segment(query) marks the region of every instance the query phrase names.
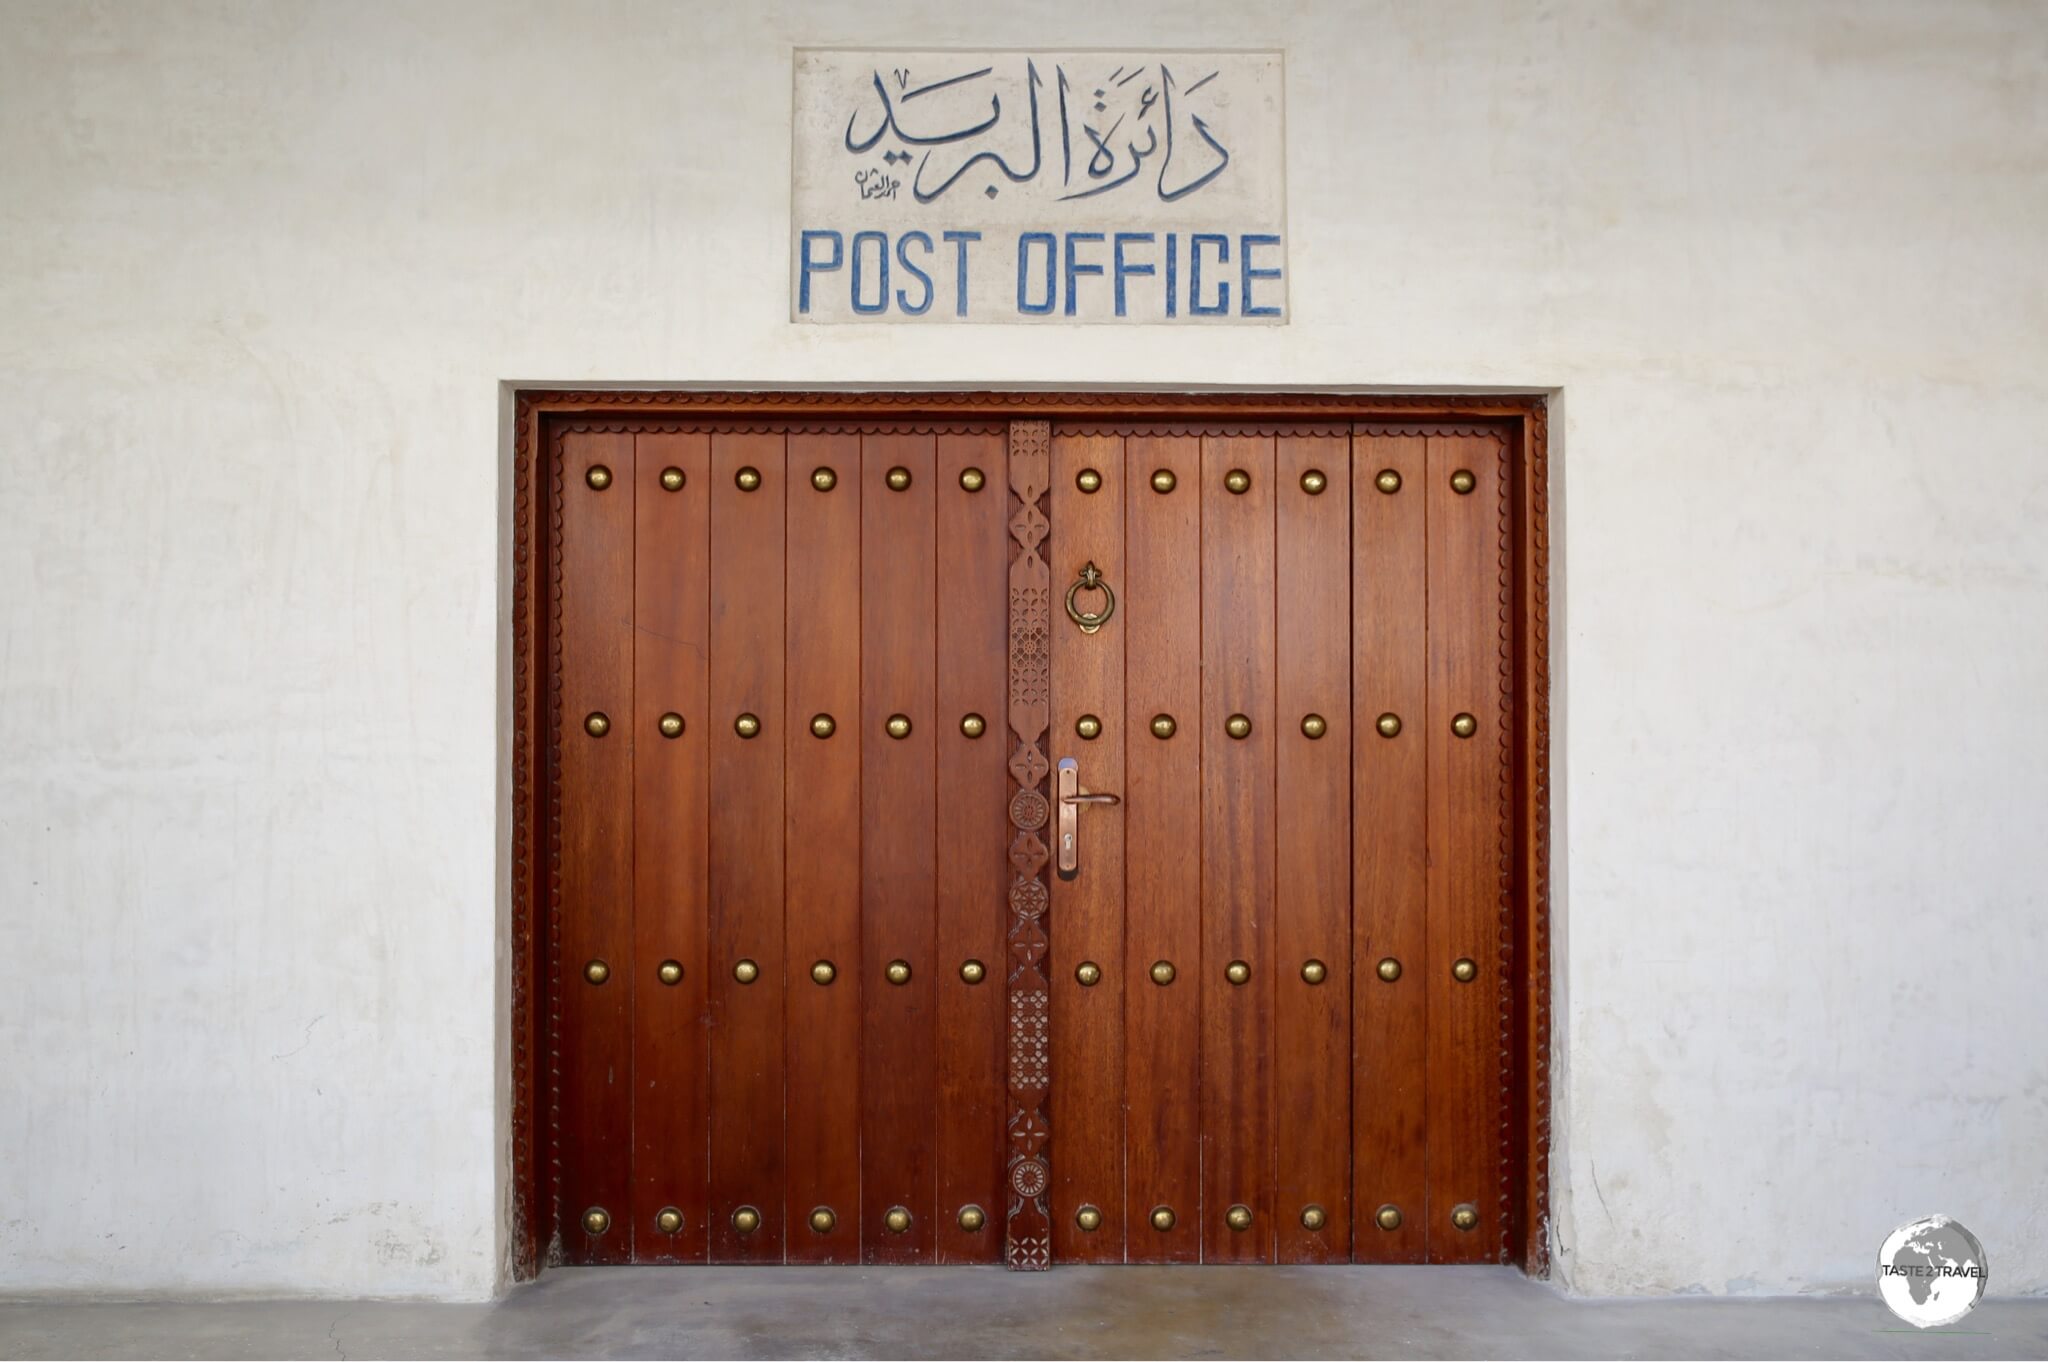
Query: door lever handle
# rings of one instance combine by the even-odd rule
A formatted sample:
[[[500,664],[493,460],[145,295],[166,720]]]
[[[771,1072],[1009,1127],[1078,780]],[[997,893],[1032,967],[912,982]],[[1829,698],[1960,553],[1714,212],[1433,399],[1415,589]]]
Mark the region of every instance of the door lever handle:
[[[1115,794],[1081,792],[1079,785],[1078,762],[1073,758],[1062,758],[1057,765],[1056,795],[1058,804],[1056,872],[1062,880],[1073,880],[1079,875],[1078,832],[1080,806],[1084,805],[1113,806],[1121,801]]]

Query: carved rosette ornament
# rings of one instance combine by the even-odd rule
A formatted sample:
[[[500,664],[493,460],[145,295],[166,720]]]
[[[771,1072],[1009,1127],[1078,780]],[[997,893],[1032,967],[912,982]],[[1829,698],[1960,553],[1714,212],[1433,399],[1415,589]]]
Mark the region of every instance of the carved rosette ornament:
[[[1046,870],[1050,852],[1039,834],[1047,819],[1049,764],[1044,745],[1050,718],[1050,570],[1040,550],[1050,526],[1039,504],[1049,486],[1051,423],[1043,421],[1012,421],[1008,464],[1012,497],[1011,534],[1016,543],[1009,577],[1009,726],[1013,737],[1010,862],[1014,875],[1008,897],[1008,1120],[1006,1262],[1012,1270],[1046,1270],[1051,1264],[1049,1188],[1049,998]]]

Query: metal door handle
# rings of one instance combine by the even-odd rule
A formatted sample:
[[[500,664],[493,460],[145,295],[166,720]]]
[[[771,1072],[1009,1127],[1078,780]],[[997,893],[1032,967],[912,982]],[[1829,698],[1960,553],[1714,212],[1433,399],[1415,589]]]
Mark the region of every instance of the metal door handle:
[[[1056,872],[1062,880],[1074,880],[1078,875],[1078,827],[1080,807],[1084,805],[1111,806],[1121,802],[1115,794],[1085,793],[1079,787],[1078,762],[1072,758],[1062,758],[1056,767],[1057,828]]]

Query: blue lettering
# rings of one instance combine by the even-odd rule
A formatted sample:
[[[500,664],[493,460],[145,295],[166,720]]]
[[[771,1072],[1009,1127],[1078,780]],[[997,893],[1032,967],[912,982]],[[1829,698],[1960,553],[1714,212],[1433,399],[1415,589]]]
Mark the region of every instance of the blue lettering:
[[[889,256],[887,235],[879,231],[867,231],[854,234],[851,246],[851,301],[853,310],[859,314],[870,315],[886,311],[889,303]],[[877,248],[879,275],[878,299],[871,305],[862,302],[862,246],[870,242]]]
[[[1150,243],[1156,239],[1153,233],[1120,232],[1115,235],[1113,245],[1113,285],[1116,317],[1127,316],[1126,297],[1126,276],[1150,276],[1155,274],[1155,266],[1149,263],[1137,264],[1125,261],[1124,251],[1127,244]],[[1172,301],[1169,295],[1168,316],[1172,315]]]
[[[1057,288],[1056,273],[1056,258],[1058,250],[1054,235],[1049,232],[1027,232],[1019,235],[1017,265],[1017,311],[1029,315],[1048,315],[1053,310]],[[1030,249],[1035,245],[1042,245],[1045,251],[1044,274],[1045,300],[1041,303],[1033,303],[1028,300],[1029,262]]]
[[[928,257],[935,248],[929,235],[921,231],[909,231],[899,238],[897,245],[897,259],[902,268],[922,285],[923,293],[922,300],[914,307],[909,304],[907,290],[897,290],[898,307],[906,314],[914,316],[922,315],[930,309],[934,296],[934,291],[931,278],[908,258],[907,248],[914,241],[920,243]]]
[[[1205,243],[1212,243],[1218,250],[1218,265],[1229,263],[1229,238],[1222,234],[1195,233],[1190,237],[1190,314],[1201,316],[1214,316],[1227,315],[1229,308],[1229,289],[1227,280],[1218,280],[1218,300],[1213,306],[1202,303],[1202,248]],[[857,249],[859,241],[856,237],[856,279],[858,267]]]
[[[800,236],[799,313],[810,312],[810,296],[811,274],[815,272],[837,271],[843,265],[844,249],[841,233],[835,230],[804,230]],[[828,261],[817,261],[812,258],[811,245],[814,240],[830,241],[831,253]]]
[[[1254,281],[1261,279],[1278,279],[1282,272],[1279,268],[1253,268],[1253,247],[1258,246],[1278,245],[1280,239],[1277,235],[1263,234],[1243,234],[1240,239],[1240,316],[1279,316],[1281,310],[1276,306],[1253,306],[1252,299]]]
[[[1165,270],[1166,292],[1166,316],[1171,319],[1177,315],[1177,233],[1168,233],[1166,237],[1166,255]]]
[[[1065,284],[1066,294],[1064,312],[1069,317],[1076,315],[1077,305],[1076,275],[1103,275],[1103,266],[1099,264],[1077,264],[1076,243],[1084,241],[1101,242],[1104,238],[1101,232],[1068,232],[1065,241]]]
[[[956,246],[956,316],[965,317],[968,313],[969,281],[968,243],[981,240],[981,233],[977,231],[945,231],[942,235],[943,241]]]

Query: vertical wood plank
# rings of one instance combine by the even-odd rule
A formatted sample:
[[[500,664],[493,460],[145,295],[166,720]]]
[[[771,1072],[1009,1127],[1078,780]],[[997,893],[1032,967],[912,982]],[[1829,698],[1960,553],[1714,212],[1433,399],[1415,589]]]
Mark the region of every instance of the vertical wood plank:
[[[633,1248],[631,1156],[633,882],[632,793],[634,743],[632,658],[634,449],[631,435],[569,433],[562,443],[559,703],[561,934],[554,987],[561,1006],[562,1239],[564,1255],[572,1263],[630,1262]],[[600,1209],[610,1220],[601,1234],[586,1233],[584,1217]],[[586,478],[593,467],[604,467],[612,479],[604,491],[591,488]],[[589,735],[585,720],[603,713],[610,728],[601,738]],[[589,983],[585,969],[599,961],[611,972],[602,983]]]
[[[1276,845],[1274,1141],[1277,1255],[1281,1262],[1343,1262],[1350,1258],[1350,731],[1350,516],[1348,436],[1282,436],[1276,443],[1277,600]],[[1311,714],[1321,721],[1320,737],[1305,731]],[[1305,490],[1303,479],[1321,477],[1320,492]]]
[[[863,436],[861,569],[863,774],[862,807],[863,1036],[862,1041],[862,1249],[864,1261],[882,1263],[929,1262],[935,1241],[936,1175],[935,1050],[936,998],[948,972],[937,956],[935,860],[935,508],[935,438],[929,435]],[[911,966],[909,982],[891,985],[884,972],[896,960]],[[893,1233],[885,1224],[892,1207],[909,1211],[909,1228]],[[893,739],[885,729],[892,714],[911,721],[909,736]],[[900,492],[886,485],[890,468],[906,468],[912,481]]]
[[[711,436],[711,635],[708,731],[712,787],[709,815],[711,910],[708,978],[711,1073],[709,1140],[712,1194],[709,1255],[713,1262],[780,1262],[785,1245],[784,996],[788,983],[784,944],[784,751],[780,728],[785,711],[784,636],[785,438],[777,432]],[[758,1211],[760,1226],[744,1234],[733,1220],[743,1206]],[[752,492],[736,486],[736,475],[747,466],[758,471],[762,483]],[[760,733],[749,740],[735,730],[741,714],[756,716]],[[752,960],[759,973],[750,984],[736,978],[735,966]]]
[[[1428,1160],[1430,1259],[1442,1262],[1491,1262],[1500,1256],[1501,1206],[1499,1167],[1503,1117],[1501,935],[1507,852],[1505,764],[1500,660],[1507,634],[1501,575],[1504,525],[1498,437],[1483,435],[1433,435],[1428,439],[1426,488],[1429,525],[1429,704],[1423,741],[1428,763],[1428,919],[1424,985],[1428,1000]],[[1452,729],[1459,714],[1471,714],[1477,730],[1461,738]],[[1473,962],[1474,978],[1460,983],[1452,973],[1459,959]],[[1477,1222],[1468,1230],[1454,1226],[1460,1207],[1471,1207]],[[1453,478],[1469,472],[1475,485],[1466,495],[1454,490]]]
[[[1201,509],[1204,489],[1198,436],[1134,435],[1125,440],[1126,545],[1122,592],[1126,642],[1125,717],[1126,940],[1124,953],[1126,1182],[1125,1205],[1127,1259],[1137,1262],[1199,1262],[1205,1217],[1202,1199],[1200,1122],[1189,1118],[1201,1105],[1201,981],[1212,969],[1202,952],[1200,764],[1202,713]],[[1152,961],[1170,959],[1186,972],[1184,986],[1156,988],[1144,974]],[[1162,714],[1176,725],[1169,738],[1155,738],[1150,725]],[[1174,475],[1173,490],[1157,493],[1151,479],[1161,469]],[[1173,1224],[1162,1232],[1150,1220],[1160,1207],[1172,1213]]]
[[[1073,880],[1053,879],[1054,948],[1051,961],[1053,1126],[1059,1132],[1051,1195],[1053,1250],[1057,1262],[1116,1262],[1123,1258],[1123,991],[1132,984],[1123,949],[1124,865],[1123,808],[1084,805],[1078,817],[1079,873]],[[1052,759],[1076,758],[1082,790],[1120,793],[1124,777],[1124,644],[1128,607],[1121,604],[1093,635],[1082,633],[1061,604],[1052,615]],[[1053,438],[1050,556],[1055,590],[1063,594],[1092,561],[1114,592],[1124,581],[1122,449],[1120,436],[1060,433]],[[1075,970],[1086,961],[1099,966],[1100,983],[1083,987]],[[1099,723],[1099,737],[1085,740],[1076,730],[1084,714]],[[1098,1229],[1084,1230],[1075,1217],[1086,1206],[1100,1216]],[[1100,611],[1106,599],[1098,592],[1083,592],[1080,608]],[[1096,474],[1101,484],[1092,494],[1076,485],[1084,470]]]
[[[1003,835],[1009,827],[1002,737],[1007,681],[1007,464],[1004,432],[983,435],[939,435],[937,442],[936,710],[933,735],[937,750],[937,930],[938,1198],[935,1227],[937,1261],[993,1263],[1000,1258],[1005,1083],[1002,1064],[1005,894],[1008,872]],[[977,1230],[962,1229],[959,1216],[967,1206],[979,1207],[984,1219]],[[963,732],[962,719],[972,713],[982,720],[978,737]],[[979,981],[969,983],[961,971],[970,959],[980,967]],[[978,490],[963,487],[962,477],[970,468],[981,475]]]
[[[849,434],[791,434],[787,478],[787,701],[778,726],[787,765],[787,856],[788,1259],[793,1262],[858,1262],[860,1249],[859,1178],[861,1008],[865,978],[861,948],[861,755],[869,736],[860,720],[861,522],[860,436]],[[812,474],[824,467],[837,479],[827,491],[816,487]],[[812,724],[822,714],[834,724],[829,737],[817,737]],[[832,1228],[820,1233],[811,1221],[817,1211],[830,1211]],[[819,983],[813,972],[822,962],[833,971],[828,983]]]
[[[1203,667],[1202,725],[1203,962],[1198,977],[1177,979],[1173,987],[1198,987],[1202,998],[1204,1194],[1203,1239],[1206,1261],[1271,1261],[1275,1245],[1271,1177],[1272,1015],[1275,968],[1273,951],[1275,718],[1274,669],[1275,637],[1274,449],[1272,437],[1203,436]],[[1254,1217],[1249,1229],[1233,1230],[1226,1220],[1232,1205],[1247,1207]],[[1252,721],[1249,738],[1228,737],[1225,723],[1235,713]],[[1223,973],[1230,961],[1249,964],[1249,982],[1232,985]],[[1238,469],[1250,475],[1250,488],[1241,495],[1226,490],[1226,478]]]
[[[1353,565],[1353,1002],[1353,1253],[1358,1262],[1414,1263],[1426,1260],[1432,1221],[1425,1190],[1426,1021],[1426,766],[1428,585],[1426,457],[1423,436],[1359,431],[1354,437],[1352,500],[1355,542]],[[1398,717],[1402,730],[1389,739],[1377,729],[1381,715]],[[1391,1231],[1378,1221],[1384,1207],[1400,1217]],[[1397,491],[1382,491],[1379,481],[1386,473],[1398,480]],[[1399,973],[1391,982],[1381,976],[1382,961]]]
[[[707,848],[709,722],[707,652],[709,641],[709,437],[703,434],[645,433],[636,436],[635,500],[633,782],[635,948],[629,974],[633,997],[633,1141],[635,1258],[644,1262],[703,1261],[706,1254],[706,930],[709,892]],[[681,716],[684,730],[672,739],[661,733],[663,715]],[[670,1235],[656,1221],[665,1209],[680,1214],[681,1227]],[[665,488],[662,475],[672,469],[683,475],[681,488]],[[663,964],[681,967],[680,980],[664,982]]]

